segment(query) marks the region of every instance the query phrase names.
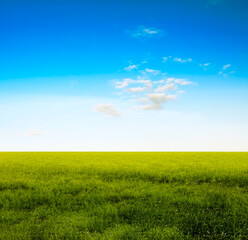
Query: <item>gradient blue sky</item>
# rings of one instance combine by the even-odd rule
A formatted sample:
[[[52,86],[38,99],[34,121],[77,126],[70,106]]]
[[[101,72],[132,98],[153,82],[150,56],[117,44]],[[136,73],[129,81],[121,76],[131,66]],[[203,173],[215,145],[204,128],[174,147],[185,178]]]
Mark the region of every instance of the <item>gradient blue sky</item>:
[[[0,151],[248,151],[248,2],[244,0],[197,0],[109,1],[0,1]]]

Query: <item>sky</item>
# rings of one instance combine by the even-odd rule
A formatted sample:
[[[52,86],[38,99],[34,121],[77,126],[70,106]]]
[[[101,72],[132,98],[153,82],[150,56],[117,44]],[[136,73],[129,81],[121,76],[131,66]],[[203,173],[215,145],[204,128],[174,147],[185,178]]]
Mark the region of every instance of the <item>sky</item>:
[[[25,1],[1,0],[0,6],[0,151],[248,151],[248,2],[244,0],[159,0],[81,1],[77,0],[59,1]]]

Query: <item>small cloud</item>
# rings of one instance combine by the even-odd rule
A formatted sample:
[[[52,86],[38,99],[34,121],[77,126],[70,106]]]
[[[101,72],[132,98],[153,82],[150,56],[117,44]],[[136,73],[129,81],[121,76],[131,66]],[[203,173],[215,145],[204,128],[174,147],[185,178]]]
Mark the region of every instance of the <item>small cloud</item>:
[[[157,110],[162,109],[162,104],[167,101],[172,100],[176,98],[176,95],[166,95],[163,93],[155,93],[151,94],[147,94],[147,97],[151,104],[144,105],[142,108],[144,110]]]
[[[139,83],[144,85],[147,89],[152,89],[153,86],[151,80],[146,80],[140,79],[135,82],[138,84],[139,84]]]
[[[167,78],[167,82],[166,80],[167,83],[172,82],[176,79],[174,78]]]
[[[161,84],[165,82],[165,80],[163,78],[162,80],[154,81],[151,82],[154,84]]]
[[[232,66],[230,65],[232,64],[226,64],[228,65],[224,65],[222,69],[223,71]]]
[[[154,28],[155,27],[150,27],[138,26],[138,27],[131,31],[129,31],[130,35],[135,38],[149,38],[155,36],[160,35],[164,32],[160,29]]]
[[[192,59],[190,58],[187,59],[177,58],[176,57],[172,59],[174,60],[172,61],[177,62],[184,63],[188,63],[192,62]]]
[[[160,70],[156,70],[147,68],[145,70],[146,73],[154,74],[152,75],[157,75],[161,73],[161,71]]]
[[[177,88],[174,83],[168,83],[162,86],[160,86],[154,91],[157,92],[163,92],[171,90],[175,90]]]
[[[143,106],[142,109],[145,110],[158,110],[162,108],[161,105],[162,104],[150,104]]]
[[[181,79],[171,78],[167,78],[167,81],[165,82],[169,83],[174,82],[175,83],[183,86],[192,84],[192,82],[188,81],[185,79]]]
[[[176,83],[183,86],[192,84],[193,83],[184,79],[176,79],[175,82]]]
[[[117,89],[122,89],[126,87],[128,87],[128,85],[135,82],[135,80],[128,78],[127,78],[122,81],[117,81],[115,80],[114,82],[116,90]]]
[[[137,101],[143,104],[147,104],[148,103],[148,99],[144,97],[137,99]]]
[[[148,98],[144,97],[140,97],[142,98],[134,99],[129,100],[132,102],[137,102],[143,104],[148,104],[149,101]]]
[[[126,89],[126,92],[131,93],[141,93],[142,92],[147,88],[143,87],[132,87],[134,88],[130,88]]]
[[[113,104],[101,104],[97,106],[94,110],[98,112],[102,113],[109,116],[118,116],[122,115],[118,112],[118,110],[114,108]]]
[[[230,74],[233,74],[237,71],[231,71]]]
[[[153,103],[156,104],[160,104],[165,102],[169,100],[175,99],[176,97],[176,95],[166,95],[163,93],[153,93],[151,94],[147,94],[148,99]]]
[[[138,65],[129,65],[128,67],[124,68],[124,70],[129,71],[133,70],[134,69],[138,69]]]
[[[146,80],[140,79],[135,82],[140,83],[147,84],[151,82],[151,80]]]
[[[171,60],[172,56],[167,56],[169,57],[163,57],[162,60],[163,58],[162,62],[167,62],[170,58]]]
[[[148,34],[156,34],[160,31],[157,30],[154,30],[147,28],[142,31],[146,32]]]
[[[205,63],[203,64],[199,64],[200,68],[201,67],[206,71],[210,65],[210,63]]]

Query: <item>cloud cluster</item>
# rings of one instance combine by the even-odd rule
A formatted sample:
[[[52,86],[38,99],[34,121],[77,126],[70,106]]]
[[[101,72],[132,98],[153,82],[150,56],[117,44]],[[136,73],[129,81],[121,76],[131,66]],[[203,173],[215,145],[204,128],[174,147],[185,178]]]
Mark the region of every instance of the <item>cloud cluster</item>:
[[[218,75],[222,75],[222,76],[226,77],[230,74],[234,74],[236,72],[232,70],[228,70],[231,68],[231,64],[226,64],[226,66],[225,64],[219,72]]]
[[[116,79],[113,81],[115,89],[117,90],[119,95],[131,102],[137,104],[141,104],[138,106],[133,106],[132,109],[155,110],[162,109],[166,102],[176,99],[181,94],[186,93],[181,88],[194,83],[183,78],[166,77],[166,74],[160,70],[146,67],[147,68],[141,67],[148,62],[144,61],[138,64],[134,64],[130,61],[128,66],[123,69],[130,74],[131,77],[120,79]],[[161,35],[164,32],[160,29],[152,27],[138,26],[139,27],[127,32],[133,37],[143,39]],[[99,104],[94,110],[110,116],[120,116],[120,114],[116,108],[111,104]],[[162,63],[168,62],[184,64],[189,64],[193,62],[192,58],[185,58],[170,56],[162,57]],[[219,75],[228,76],[226,75],[235,73],[235,71],[229,71],[231,64],[225,64],[219,72]],[[202,68],[206,71],[211,64],[208,62],[200,64],[194,61],[197,66]],[[133,73],[138,74],[134,77]]]
[[[167,77],[167,73],[161,71],[161,70],[148,67],[142,67],[145,62],[147,65],[147,61],[144,61],[138,64],[133,64],[129,61],[129,66],[123,69],[132,77],[120,79],[113,80],[113,84],[119,95],[122,99],[126,99],[130,103],[135,104],[130,108],[137,110],[137,109],[146,110],[156,110],[163,109],[166,103],[175,99],[186,92],[181,88],[183,88],[194,83],[184,78]],[[110,116],[121,116],[117,109],[114,108],[112,104],[100,104],[95,110]],[[163,62],[172,61],[170,62],[187,63],[191,63],[193,59],[189,58],[186,59],[169,56],[167,57],[163,57]],[[236,73],[231,68],[231,64],[227,64],[222,66],[219,75],[228,76],[226,75]],[[201,64],[195,62],[196,65],[201,67],[205,70],[207,70],[211,64],[209,62]],[[156,34],[154,33],[151,30],[150,34]]]
[[[136,78],[127,78],[120,80],[114,80],[113,83],[115,87],[119,92],[123,96],[133,103],[141,105],[140,107],[136,106],[133,108],[137,109],[139,108],[145,110],[157,110],[162,109],[165,103],[172,100],[176,99],[178,95],[185,92],[179,88],[192,84],[192,82],[185,79],[169,77],[165,77],[165,74],[158,70],[147,68],[144,69],[137,72],[142,75],[136,75]]]

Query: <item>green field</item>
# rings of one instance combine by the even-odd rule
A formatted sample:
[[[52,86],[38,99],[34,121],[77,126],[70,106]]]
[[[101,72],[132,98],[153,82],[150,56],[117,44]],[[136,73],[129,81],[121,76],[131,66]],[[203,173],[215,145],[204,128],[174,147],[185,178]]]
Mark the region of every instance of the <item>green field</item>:
[[[0,239],[116,239],[216,239],[248,239],[248,153],[0,153]]]

